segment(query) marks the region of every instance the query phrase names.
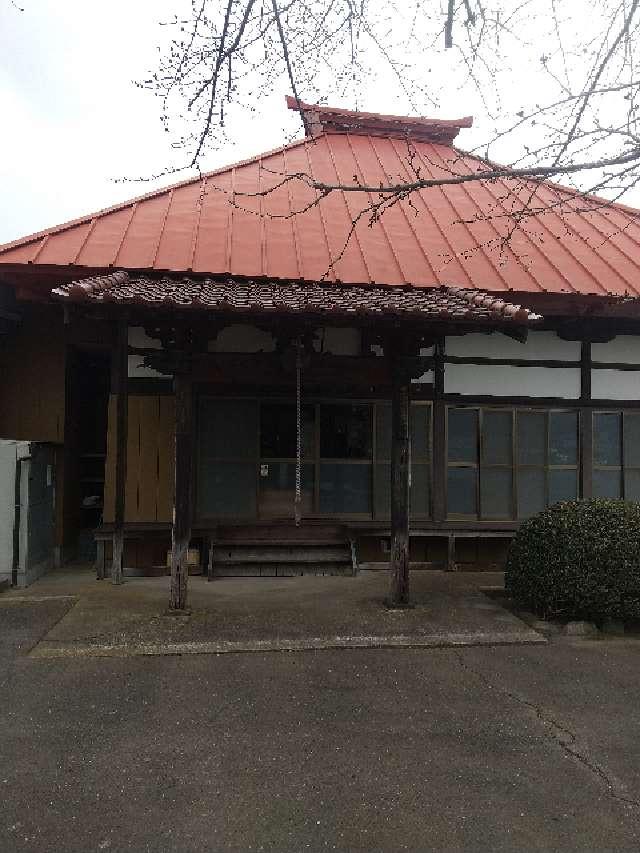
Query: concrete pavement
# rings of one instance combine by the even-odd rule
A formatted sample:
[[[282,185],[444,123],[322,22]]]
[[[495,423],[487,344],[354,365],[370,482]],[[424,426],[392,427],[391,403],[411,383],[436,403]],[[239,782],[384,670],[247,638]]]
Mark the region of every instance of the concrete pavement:
[[[501,581],[503,576],[469,573],[413,572],[411,580],[414,609],[394,611],[383,606],[389,584],[387,572],[362,572],[356,577],[227,578],[208,583],[202,576],[189,578],[189,615],[168,614],[169,578],[131,579],[116,588],[108,581],[97,582],[91,571],[69,570],[49,575],[28,589],[5,594],[1,601],[30,600],[31,596],[74,595],[75,604],[32,653],[44,657],[194,653],[365,647],[430,647],[514,643],[545,642],[545,638],[481,592],[478,585]]]
[[[13,650],[0,661],[0,850],[10,853],[57,851],[274,851],[636,851],[640,844],[640,805],[638,640],[560,640],[548,645],[450,649],[369,649],[282,653],[48,660],[23,654],[60,616],[60,600],[4,605],[0,612],[0,648]]]

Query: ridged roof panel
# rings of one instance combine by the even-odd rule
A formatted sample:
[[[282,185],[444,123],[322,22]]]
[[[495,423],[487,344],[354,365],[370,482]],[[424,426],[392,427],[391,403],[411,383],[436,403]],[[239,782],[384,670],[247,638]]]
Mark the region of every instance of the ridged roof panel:
[[[278,186],[284,176],[300,172],[321,181],[376,185],[415,178],[415,167],[424,178],[435,178],[487,165],[447,144],[416,140],[409,144],[400,137],[343,132],[325,132],[281,149],[0,247],[0,265],[69,265],[91,269],[120,268],[260,278],[429,287],[448,284],[491,291],[640,295],[640,223],[632,209],[581,196],[550,183],[533,184],[511,178],[426,188],[396,203],[376,222],[363,212],[377,196],[362,192],[334,192],[309,208],[315,194],[304,181],[295,179]],[[535,189],[531,204],[542,209],[513,227],[513,213],[520,213]],[[276,186],[269,195],[252,195]]]

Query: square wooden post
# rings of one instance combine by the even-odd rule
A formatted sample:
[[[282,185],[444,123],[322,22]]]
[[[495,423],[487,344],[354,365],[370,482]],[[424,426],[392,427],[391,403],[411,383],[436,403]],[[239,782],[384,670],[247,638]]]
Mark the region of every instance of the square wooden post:
[[[391,538],[390,559],[391,585],[389,603],[391,607],[410,607],[409,576],[409,527],[410,505],[410,424],[409,420],[410,406],[410,379],[409,372],[403,368],[402,359],[395,353],[391,353],[392,394],[391,479]]]
[[[128,383],[128,324],[126,316],[121,316],[117,321],[112,361],[112,392],[116,398],[116,453],[115,476],[115,504],[112,546],[112,566],[111,575],[112,583],[117,585],[123,583],[123,565],[126,473],[127,459]]]
[[[192,454],[193,450],[192,427],[192,381],[190,373],[180,372],[175,375],[175,400],[176,406],[175,453],[174,457],[175,475],[172,537],[170,609],[175,610],[183,610],[187,607],[188,551],[191,535],[192,513]]]

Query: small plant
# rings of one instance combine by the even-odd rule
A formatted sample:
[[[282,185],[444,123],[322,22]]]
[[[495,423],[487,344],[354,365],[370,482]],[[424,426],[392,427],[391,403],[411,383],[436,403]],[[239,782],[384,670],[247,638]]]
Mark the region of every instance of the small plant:
[[[557,503],[522,524],[508,554],[505,581],[506,591],[518,604],[534,612],[541,618],[581,619],[599,622],[608,619],[635,619],[640,617],[640,504],[608,499],[590,499]]]

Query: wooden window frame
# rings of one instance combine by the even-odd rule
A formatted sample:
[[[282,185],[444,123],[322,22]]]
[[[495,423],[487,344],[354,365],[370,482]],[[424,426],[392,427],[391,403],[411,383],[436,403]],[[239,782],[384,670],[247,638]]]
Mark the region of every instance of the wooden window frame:
[[[626,473],[634,471],[640,473],[640,465],[627,465],[625,457],[625,436],[627,419],[631,415],[640,416],[640,408],[635,409],[606,407],[607,408],[594,408],[591,413],[592,427],[594,436],[591,461],[593,474],[597,471],[617,471],[619,476],[619,500],[633,500],[627,497],[627,482]],[[620,453],[620,464],[615,466],[598,464],[595,460],[595,453],[596,415],[612,414],[620,416],[620,424],[618,437]]]
[[[446,472],[445,481],[445,502],[446,520],[502,523],[507,522],[523,522],[528,516],[519,516],[519,473],[520,469],[542,471],[544,479],[544,505],[549,506],[549,475],[551,471],[560,470],[574,471],[576,480],[576,496],[580,497],[581,445],[581,422],[582,414],[576,406],[532,406],[512,405],[502,402],[494,404],[468,403],[447,403],[444,464]],[[512,449],[511,465],[484,464],[483,426],[483,414],[489,411],[506,411],[511,413],[511,429]],[[475,463],[463,462],[450,462],[449,457],[449,413],[451,409],[464,409],[476,411],[478,415],[477,422],[476,445],[477,454]],[[493,468],[505,470],[511,468],[511,487],[510,516],[501,518],[484,515],[481,502],[483,470]],[[544,463],[536,465],[521,465],[518,460],[518,414],[531,412],[544,415],[545,443]],[[568,413],[576,416],[576,463],[563,465],[550,463],[550,416],[557,413]],[[476,514],[471,514],[449,512],[448,489],[448,472],[450,468],[473,468],[476,472]]]
[[[389,516],[376,513],[377,464],[391,461],[377,457],[377,419],[379,406],[390,406],[390,401],[365,398],[333,398],[320,396],[308,398],[303,405],[313,406],[315,421],[314,456],[302,458],[303,464],[313,466],[314,476],[313,512],[305,515],[307,519],[320,520],[330,518],[336,518],[346,521],[388,521]],[[265,520],[268,516],[261,516],[259,510],[260,486],[259,467],[262,461],[260,444],[262,403],[292,403],[292,396],[227,395],[219,396],[206,391],[199,393],[196,406],[196,440],[194,444],[194,502],[196,524],[230,522],[235,516],[214,516],[201,514],[197,505],[198,485],[202,460],[245,463],[253,462],[255,467],[255,497],[256,515],[236,516],[243,520]],[[210,456],[202,457],[200,447],[200,421],[201,405],[204,400],[213,400],[221,402],[254,402],[257,406],[257,428],[253,456],[237,457]],[[323,405],[327,406],[334,405],[350,406],[365,405],[369,407],[371,436],[371,456],[364,459],[325,458],[321,456],[320,445],[321,437],[320,410]],[[320,467],[321,463],[330,464],[360,465],[369,466],[371,489],[371,507],[368,513],[335,513],[320,512]],[[428,454],[417,459],[417,463],[427,465],[429,498],[427,514],[410,514],[413,520],[428,520],[432,518],[433,484],[433,406],[431,400],[411,400],[411,406],[424,407],[427,419]],[[268,462],[295,462],[295,458],[269,458]]]

